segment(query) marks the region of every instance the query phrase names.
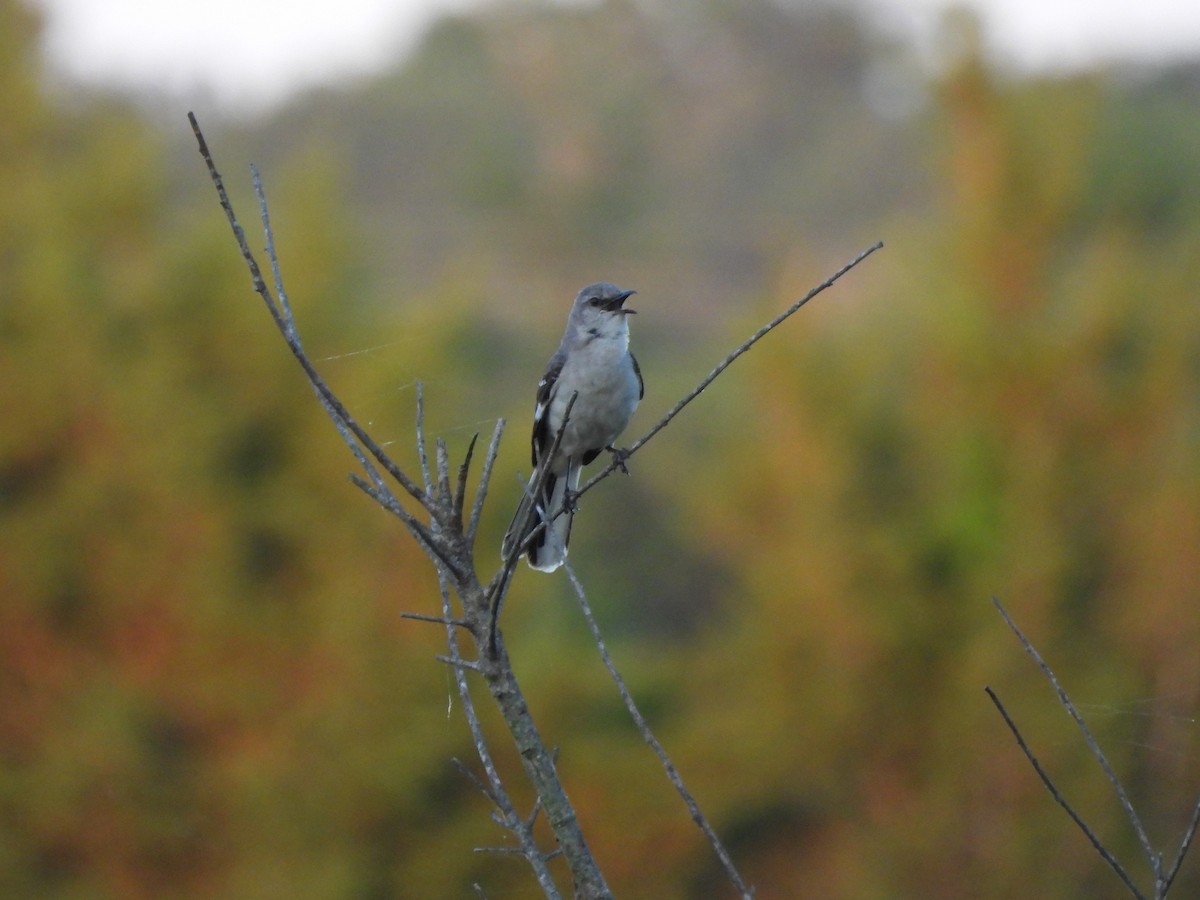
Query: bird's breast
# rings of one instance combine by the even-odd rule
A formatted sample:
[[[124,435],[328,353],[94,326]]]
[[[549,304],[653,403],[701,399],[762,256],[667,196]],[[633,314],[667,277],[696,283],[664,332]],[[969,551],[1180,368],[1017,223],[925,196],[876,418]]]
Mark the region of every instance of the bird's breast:
[[[590,359],[580,356],[572,360],[574,371],[568,372],[566,366],[560,378],[555,404],[561,406],[553,420],[560,420],[573,391],[579,393],[563,436],[560,452],[563,456],[578,456],[585,452],[610,446],[626,427],[638,403],[638,381],[626,347],[609,355],[592,354]]]

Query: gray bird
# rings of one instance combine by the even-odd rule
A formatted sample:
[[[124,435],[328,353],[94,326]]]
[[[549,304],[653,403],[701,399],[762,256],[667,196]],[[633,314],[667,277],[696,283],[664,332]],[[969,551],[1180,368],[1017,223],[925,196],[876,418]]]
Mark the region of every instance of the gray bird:
[[[563,513],[565,499],[578,488],[581,469],[606,449],[619,453],[612,444],[625,429],[645,391],[637,361],[629,350],[629,330],[627,316],[636,312],[622,305],[635,291],[623,291],[611,283],[601,282],[582,288],[574,301],[562,339],[538,385],[532,435],[532,463],[535,470],[503,542],[502,555],[507,559],[544,520],[550,522],[530,543],[525,552],[531,568],[546,572],[555,571],[565,560],[574,511],[571,501]],[[533,497],[538,468],[553,444],[571,397],[578,393],[541,490]]]

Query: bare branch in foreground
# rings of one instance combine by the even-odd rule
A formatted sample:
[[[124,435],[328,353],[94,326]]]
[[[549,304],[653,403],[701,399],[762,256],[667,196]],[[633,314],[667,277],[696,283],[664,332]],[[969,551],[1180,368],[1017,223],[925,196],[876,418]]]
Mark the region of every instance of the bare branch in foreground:
[[[251,275],[253,288],[259,294],[293,354],[301,365],[327,413],[341,432],[348,428],[357,443],[350,447],[362,464],[363,448],[416,500],[434,515],[429,496],[417,487],[353,418],[315,370],[298,339],[298,332],[289,306],[277,302],[266,283],[245,236],[245,232],[235,215],[223,182],[195,117],[189,112],[188,118],[222,206]],[[256,180],[256,194],[261,209],[266,209],[266,199],[261,187],[261,180]],[[274,240],[269,228],[269,218],[264,218],[264,229],[267,234],[267,246],[274,248]],[[278,264],[273,259],[272,268]]]
[[[466,527],[465,535],[472,549],[482,511],[496,458],[498,453],[500,441],[506,424],[505,419],[501,418],[497,420],[485,459],[480,478],[480,484],[473,504],[469,521]]]
[[[398,614],[400,618],[438,624],[448,624],[463,628],[469,628],[470,624],[466,619],[458,618],[446,618],[442,616],[437,616],[403,611]]]
[[[451,584],[461,603],[462,617],[481,655],[469,661],[459,653],[454,618],[447,601],[442,613],[451,652],[445,659],[460,680],[468,669],[479,673],[499,708],[518,751],[521,763],[543,807],[548,821],[572,875],[575,896],[587,900],[602,900],[613,897],[586,841],[573,808],[558,777],[552,754],[538,733],[500,638],[491,646],[487,640],[491,608],[487,593],[475,572],[471,545],[488,482],[482,479],[478,485],[470,538],[463,530],[460,516],[454,516],[455,497],[450,494],[448,452],[439,446],[437,478],[430,472],[422,422],[417,435],[425,488],[418,486],[356,422],[323,380],[302,348],[290,307],[277,301],[250,249],[194,114],[188,117],[200,151],[253,283],[282,336],[310,382],[324,409],[367,476],[351,475],[352,481],[387,510],[397,516],[433,562],[443,585]],[[515,811],[501,811],[504,822],[509,823],[545,894],[552,899],[560,896],[544,864],[546,857],[521,835],[527,831]],[[254,179],[273,272],[282,286],[261,179]],[[408,511],[384,479],[384,471],[430,516],[426,523]],[[498,424],[483,473],[490,478],[501,429]],[[479,731],[474,737],[481,757],[488,752]],[[467,479],[469,460],[459,469],[459,479]]]
[[[485,794],[495,806],[502,825],[517,838],[520,852],[534,871],[535,876],[547,900],[558,900],[560,895],[546,864],[550,856],[540,851],[532,832],[532,819],[525,821],[517,812],[504,787],[487,744],[486,738],[476,712],[464,669],[455,666],[455,683],[473,741],[487,779]],[[456,627],[448,621],[446,625],[446,637],[452,661],[463,662],[460,652]],[[443,613],[449,621],[451,611],[450,595],[446,582],[442,579],[440,585]]]
[[[1092,755],[1101,767],[1110,783],[1127,818],[1136,833],[1152,873],[1154,883],[1153,900],[1164,900],[1184,860],[1200,822],[1200,799],[1193,810],[1192,816],[1170,870],[1164,873],[1162,854],[1155,850],[1143,825],[1122,784],[1081,715],[1051,669],[1033,645],[1016,624],[999,600],[993,596],[993,604],[1056,692],[1060,703],[1078,727]],[[991,688],[985,687],[986,692],[1000,713],[1036,772],[1059,805],[1063,807],[1084,833],[1104,860],[1111,866],[1136,898],[1144,897],[1123,868],[1062,796],[1028,747],[1017,727]]]
[[[1114,790],[1119,801],[1138,837],[1144,853],[1150,862],[1157,881],[1160,875],[1161,861],[1159,855],[1155,852],[1141,821],[1118,778],[1088,727],[1053,672],[1029,640],[1021,631],[997,598],[993,598],[993,603],[1029,655],[1033,658],[1057,694],[1060,702],[1080,730],[1090,751],[1101,767]]]
[[[1003,718],[1021,749],[1039,777],[1054,799],[1068,814],[1085,835],[1099,854],[1112,868],[1138,900],[1144,900],[1143,896],[1119,862],[1111,854],[1091,829],[1060,793],[1024,740],[1022,735],[1005,708],[990,686],[985,686],[985,691]]]
[[[1187,854],[1200,824],[1200,798],[1198,798],[1191,817],[1175,859],[1163,883],[1163,896],[1170,889]]]
[[[642,715],[609,653],[592,611],[582,584],[578,579],[569,561],[564,561],[564,567],[573,588],[587,624],[605,667],[608,671],[629,714],[643,739],[657,756],[669,780],[684,801],[691,817],[710,843],[726,876],[745,900],[755,897],[753,888],[746,885],[736,868],[731,857],[680,776],[676,767]]]

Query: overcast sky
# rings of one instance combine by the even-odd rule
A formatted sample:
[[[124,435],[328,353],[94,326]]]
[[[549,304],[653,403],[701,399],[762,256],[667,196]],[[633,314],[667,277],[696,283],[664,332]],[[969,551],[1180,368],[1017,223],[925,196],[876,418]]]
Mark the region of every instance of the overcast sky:
[[[249,108],[279,99],[293,89],[370,71],[389,63],[417,40],[425,27],[441,12],[470,9],[484,0],[192,0],[32,0],[45,14],[47,49],[53,66],[75,77],[121,85],[148,86],[177,93],[208,89],[224,100]],[[1200,0],[968,0],[967,4],[982,11],[992,49],[1008,61],[1029,68],[1070,67],[1114,57],[1150,60],[1200,56]],[[871,0],[883,17],[921,31],[951,0]]]

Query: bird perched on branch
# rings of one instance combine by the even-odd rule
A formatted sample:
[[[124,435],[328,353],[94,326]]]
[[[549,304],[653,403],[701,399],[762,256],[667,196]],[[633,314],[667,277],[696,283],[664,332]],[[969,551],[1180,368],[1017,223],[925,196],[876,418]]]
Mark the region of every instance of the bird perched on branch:
[[[503,541],[502,554],[506,559],[528,540],[525,552],[531,568],[551,573],[562,564],[566,556],[581,469],[607,448],[623,463],[623,454],[612,445],[625,429],[645,391],[637,361],[629,349],[628,316],[636,312],[623,304],[635,291],[621,290],[611,283],[599,282],[581,289],[573,303],[562,340],[538,386],[532,435],[532,464],[535,469]],[[559,443],[545,467],[545,475],[539,487],[539,474],[557,439]],[[529,538],[545,522],[545,527]]]

